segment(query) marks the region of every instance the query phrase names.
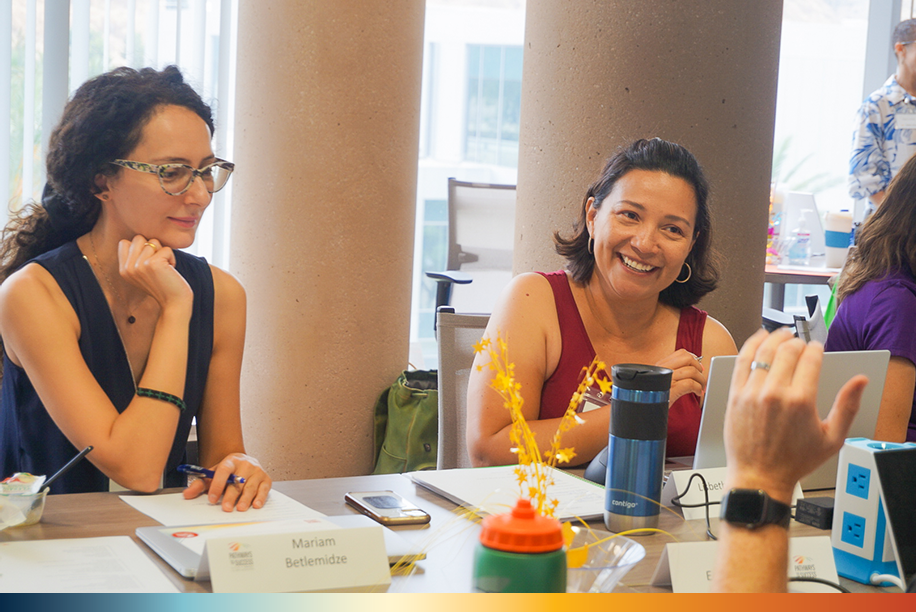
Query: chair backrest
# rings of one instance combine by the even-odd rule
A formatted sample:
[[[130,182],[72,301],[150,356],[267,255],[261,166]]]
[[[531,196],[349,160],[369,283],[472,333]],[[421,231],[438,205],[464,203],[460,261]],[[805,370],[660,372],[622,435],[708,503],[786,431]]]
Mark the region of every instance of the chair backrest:
[[[469,377],[474,358],[473,346],[482,336],[490,315],[470,314],[459,314],[441,311],[437,313],[439,376],[438,400],[439,404],[437,469],[446,469],[460,467],[471,467],[466,442],[467,393]]]
[[[795,315],[794,320],[796,331],[796,335],[807,343],[813,340],[817,341],[823,344],[826,342],[828,331],[822,311],[819,302],[819,297],[816,295],[806,295],[806,301],[809,317]]]
[[[514,245],[516,185],[508,185],[467,182],[449,178],[448,185],[449,241],[448,270],[501,269],[512,270],[512,253]]]
[[[473,282],[469,285],[457,288],[450,302],[460,312],[491,312],[496,299],[512,276],[515,222],[516,186],[510,185],[465,182],[450,178],[448,186],[449,242],[447,269],[458,270],[472,274]]]

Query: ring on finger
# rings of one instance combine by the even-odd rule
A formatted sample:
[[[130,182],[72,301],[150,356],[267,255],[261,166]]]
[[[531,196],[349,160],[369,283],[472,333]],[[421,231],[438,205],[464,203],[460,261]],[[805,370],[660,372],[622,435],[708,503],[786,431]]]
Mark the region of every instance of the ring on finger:
[[[766,371],[770,370],[771,364],[761,361],[753,361],[749,369],[752,371],[759,369]]]
[[[148,246],[154,249],[154,251],[157,251],[160,247],[157,245],[151,242],[146,242],[145,241],[144,246]]]

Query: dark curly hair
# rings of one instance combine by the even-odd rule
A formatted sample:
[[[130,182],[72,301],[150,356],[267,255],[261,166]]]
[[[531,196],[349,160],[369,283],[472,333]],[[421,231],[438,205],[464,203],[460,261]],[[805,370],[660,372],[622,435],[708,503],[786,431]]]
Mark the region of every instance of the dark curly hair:
[[[91,230],[98,218],[100,210],[95,179],[99,174],[113,175],[121,170],[108,162],[125,157],[138,145],[145,125],[158,108],[165,105],[182,106],[196,113],[207,125],[212,136],[214,129],[211,109],[184,79],[178,67],[170,66],[160,71],[148,67],[138,70],[121,67],[91,79],[79,87],[64,109],[60,122],[51,134],[46,162],[47,180],[40,203],[31,202],[15,215],[4,230],[0,248],[0,282],[29,260],[75,239]]]
[[[692,272],[686,283],[673,283],[660,293],[659,300],[678,309],[694,305],[705,295],[715,289],[718,282],[717,255],[711,245],[711,219],[708,203],[709,185],[696,158],[683,146],[656,138],[638,140],[622,149],[609,160],[599,178],[587,191],[571,236],[567,239],[555,231],[556,252],[568,259],[567,268],[575,282],[586,284],[593,274],[595,258],[588,250],[589,235],[586,222],[587,201],[594,197],[594,208],[598,209],[620,178],[632,170],[660,171],[684,180],[694,189],[697,207],[696,220],[693,236],[696,242],[685,260]]]

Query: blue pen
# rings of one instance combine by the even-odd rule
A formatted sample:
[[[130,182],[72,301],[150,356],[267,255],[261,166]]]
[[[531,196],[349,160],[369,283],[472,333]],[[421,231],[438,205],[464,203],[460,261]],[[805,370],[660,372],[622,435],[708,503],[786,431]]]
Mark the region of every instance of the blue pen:
[[[180,472],[190,475],[194,475],[213,479],[215,473],[213,470],[207,469],[199,466],[187,464],[180,464],[176,469]],[[228,484],[244,484],[246,479],[231,473],[227,481]]]

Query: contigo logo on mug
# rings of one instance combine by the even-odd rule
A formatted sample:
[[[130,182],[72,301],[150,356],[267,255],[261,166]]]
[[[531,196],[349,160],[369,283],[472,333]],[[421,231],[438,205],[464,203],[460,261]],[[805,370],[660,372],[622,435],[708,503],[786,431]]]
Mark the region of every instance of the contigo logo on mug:
[[[622,506],[628,509],[635,508],[637,504],[635,502],[631,502],[620,500],[612,500],[610,505],[617,506]]]

